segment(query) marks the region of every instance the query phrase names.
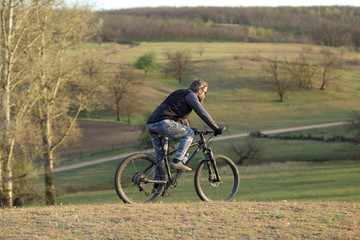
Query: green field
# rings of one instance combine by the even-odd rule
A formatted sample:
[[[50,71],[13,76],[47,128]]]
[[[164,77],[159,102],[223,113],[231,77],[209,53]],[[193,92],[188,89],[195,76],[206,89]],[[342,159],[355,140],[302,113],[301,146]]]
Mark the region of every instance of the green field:
[[[169,49],[177,50],[191,48],[194,53],[190,70],[180,84],[174,77],[166,77],[159,71],[151,72],[146,75],[140,70],[135,70],[136,78],[143,83],[139,87],[141,110],[135,114],[133,123],[144,126],[144,114],[151,112],[171,91],[180,88],[186,88],[193,79],[199,77],[209,82],[209,90],[204,105],[219,124],[228,126],[227,134],[241,133],[348,120],[358,108],[360,93],[360,83],[358,79],[360,69],[356,66],[344,64],[340,72],[341,78],[337,84],[330,86],[324,91],[318,90],[320,84],[319,80],[315,80],[313,90],[293,90],[288,92],[283,103],[278,102],[278,95],[269,89],[268,83],[262,76],[261,70],[264,59],[276,57],[291,59],[299,54],[305,46],[312,48],[311,59],[314,62],[320,58],[320,51],[325,47],[293,44],[247,43],[141,43],[138,47],[123,49],[123,45],[107,43],[95,48],[100,52],[104,53],[119,51],[106,57],[106,61],[131,65],[140,56],[148,52],[156,52],[160,64],[166,62],[163,52]],[[244,166],[239,166],[241,178],[240,190],[235,200],[274,201],[272,200],[289,200],[360,201],[360,162],[354,161],[356,153],[353,145],[349,143],[327,143],[315,141],[257,139],[262,148],[255,161],[247,161]],[[113,189],[113,175],[120,160],[55,174],[58,202],[65,204],[98,203],[115,203],[120,201]],[[193,186],[193,172],[183,175],[177,188],[171,191],[172,196],[168,198],[160,198],[164,202],[187,202],[199,201]],[[293,136],[307,135],[331,137],[337,135],[352,137],[354,133],[345,126],[281,134]],[[215,153],[227,155],[236,162],[238,158],[231,146],[244,144],[246,139],[238,139],[214,142],[211,146]],[[360,52],[350,52],[340,48],[326,48],[339,56],[342,62],[360,58]],[[97,111],[90,116],[91,119],[100,119],[104,121],[113,121],[115,117],[107,112]],[[201,128],[205,126],[195,113],[190,116],[190,124]],[[75,159],[65,164],[100,158],[104,156],[95,154],[88,158]],[[133,151],[136,147],[105,154],[110,155]],[[198,47],[205,48],[202,56],[195,53]]]
[[[240,189],[235,200],[270,201],[279,201],[283,200],[296,201],[360,201],[360,162],[347,161],[349,162],[324,162],[326,163],[301,162],[274,163],[239,167],[240,177]],[[113,177],[116,167],[117,161],[102,164],[56,174],[57,191],[64,191],[58,198],[58,203],[67,204],[92,204],[115,203],[122,202],[117,196],[113,186]],[[183,174],[176,189],[170,190],[171,196],[159,199],[160,202],[201,202],[196,194],[193,181],[194,171],[190,173]],[[80,191],[76,193],[68,194],[72,191]],[[96,191],[99,187],[105,189]]]

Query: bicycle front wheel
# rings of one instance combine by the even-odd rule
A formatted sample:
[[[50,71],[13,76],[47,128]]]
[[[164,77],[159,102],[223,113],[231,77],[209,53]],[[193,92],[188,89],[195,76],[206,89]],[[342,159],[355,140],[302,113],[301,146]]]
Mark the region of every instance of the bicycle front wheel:
[[[123,160],[120,164],[116,171],[114,180],[115,184],[115,188],[118,195],[125,203],[144,203],[155,202],[161,195],[164,188],[165,183],[165,176],[163,168],[160,166],[156,166],[156,159],[150,155],[144,154],[134,154]],[[156,183],[157,190],[154,188],[155,184],[154,181],[159,181],[163,181],[163,183]],[[158,173],[153,173],[157,170]]]
[[[194,181],[196,191],[201,200],[206,201],[228,201],[232,200],[235,196],[238,190],[240,181],[239,174],[236,166],[227,156],[218,155],[214,157],[218,171],[219,179],[217,179],[215,172],[215,166],[210,160],[201,162],[198,167],[195,174]]]

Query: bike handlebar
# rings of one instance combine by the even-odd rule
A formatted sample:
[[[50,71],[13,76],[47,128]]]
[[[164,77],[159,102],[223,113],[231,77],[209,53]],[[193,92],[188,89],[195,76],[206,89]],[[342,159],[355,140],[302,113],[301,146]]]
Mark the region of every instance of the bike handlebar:
[[[216,132],[214,130],[210,130],[200,131],[196,130],[194,131],[195,135],[197,134],[201,135],[212,134],[210,133],[214,134]],[[226,130],[226,126],[220,129],[223,131]]]

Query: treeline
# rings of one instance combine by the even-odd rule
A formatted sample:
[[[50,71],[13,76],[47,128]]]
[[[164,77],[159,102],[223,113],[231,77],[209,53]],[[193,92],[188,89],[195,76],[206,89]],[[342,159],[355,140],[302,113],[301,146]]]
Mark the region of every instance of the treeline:
[[[105,41],[192,41],[196,40],[207,41],[235,41],[258,42],[297,42],[322,44],[330,46],[351,46],[358,49],[360,44],[360,8],[352,7],[261,7],[187,7],[177,8],[173,7],[163,7],[161,8],[141,8],[114,10],[98,12],[99,21],[102,25],[101,39]]]

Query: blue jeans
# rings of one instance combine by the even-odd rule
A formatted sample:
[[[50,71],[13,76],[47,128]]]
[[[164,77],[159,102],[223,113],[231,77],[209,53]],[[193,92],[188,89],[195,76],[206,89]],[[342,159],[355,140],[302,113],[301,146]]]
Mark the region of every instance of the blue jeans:
[[[148,124],[147,123],[146,128],[151,139],[154,149],[156,153],[156,158],[158,162],[163,159],[168,150],[168,138],[170,137],[180,139],[180,142],[176,153],[174,159],[182,161],[184,158],[187,151],[191,144],[194,137],[194,131],[191,129],[183,125],[172,120],[164,120],[159,122]],[[154,179],[159,181],[159,174],[156,168],[154,171]],[[157,188],[157,184],[154,184],[154,188]]]
[[[164,120],[159,122],[149,124],[148,123],[146,127],[152,142],[154,149],[156,153],[156,157],[157,161],[161,161],[163,159],[164,155],[167,150],[167,142],[169,137],[173,138],[180,139],[180,142],[176,153],[174,159],[182,161],[184,158],[187,151],[191,144],[194,137],[194,133],[192,129],[185,126],[172,120]],[[158,135],[161,135],[160,139]]]

